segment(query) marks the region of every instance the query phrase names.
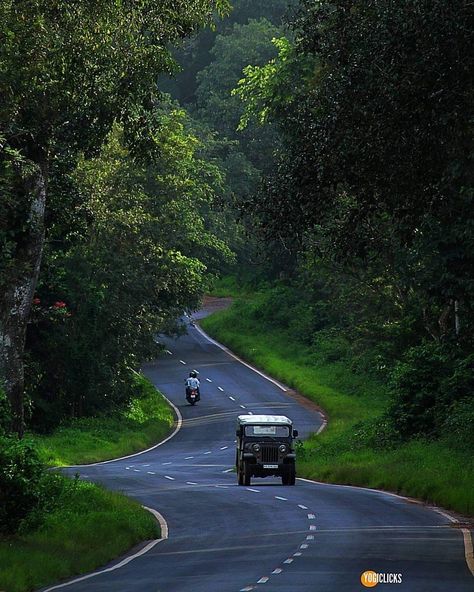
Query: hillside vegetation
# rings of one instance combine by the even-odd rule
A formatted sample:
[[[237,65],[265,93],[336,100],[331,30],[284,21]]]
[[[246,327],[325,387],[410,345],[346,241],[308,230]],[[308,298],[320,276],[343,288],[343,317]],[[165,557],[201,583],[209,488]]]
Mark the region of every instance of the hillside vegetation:
[[[396,400],[396,388],[367,371],[347,345],[323,334],[311,345],[307,341],[301,315],[304,300],[281,286],[254,292],[247,292],[239,298],[239,292],[235,287],[231,292],[238,299],[230,309],[216,313],[201,322],[204,329],[247,359],[320,405],[328,415],[328,427],[319,435],[313,435],[298,452],[298,475],[318,480],[383,489],[414,497],[466,514],[474,515],[474,462],[472,454],[472,419],[464,409],[447,416],[437,435],[416,434],[408,438],[400,433],[395,423],[392,410]],[[217,292],[229,294],[229,281]]]

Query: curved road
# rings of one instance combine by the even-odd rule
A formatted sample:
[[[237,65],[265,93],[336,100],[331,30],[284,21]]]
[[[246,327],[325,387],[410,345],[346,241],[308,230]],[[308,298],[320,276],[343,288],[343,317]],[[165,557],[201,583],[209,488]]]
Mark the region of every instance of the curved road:
[[[242,413],[283,414],[291,417],[302,438],[318,429],[323,420],[318,412],[307,409],[277,386],[241,363],[209,341],[195,327],[189,327],[189,334],[178,339],[165,341],[170,353],[144,368],[145,373],[179,409],[183,418],[183,426],[174,437],[158,448],[131,458],[80,468],[81,476],[127,494],[163,514],[169,526],[169,538],[119,569],[106,572],[89,579],[60,585],[71,592],[235,592],[257,590],[268,592],[350,592],[361,590],[360,576],[365,570],[402,575],[402,584],[379,584],[379,588],[415,592],[473,592],[474,580],[466,564],[462,532],[454,527],[446,517],[423,506],[389,494],[350,487],[319,484],[298,480],[296,487],[283,487],[277,478],[253,479],[250,488],[237,486],[235,473],[231,472],[234,460],[235,418]],[[196,407],[189,406],[184,402],[183,381],[192,368],[199,369],[202,386],[202,400]]]

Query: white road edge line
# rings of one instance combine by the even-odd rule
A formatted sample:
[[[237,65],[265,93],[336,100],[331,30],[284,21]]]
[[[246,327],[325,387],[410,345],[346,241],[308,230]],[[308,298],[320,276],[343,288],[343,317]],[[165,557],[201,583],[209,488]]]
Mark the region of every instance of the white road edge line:
[[[197,331],[211,343],[215,345],[232,357],[241,363],[267,380],[272,383],[286,393],[288,389],[280,383],[267,375],[246,362],[240,358],[223,345],[211,338],[200,326],[196,325]]]
[[[306,482],[311,484],[315,484],[319,486],[335,487],[369,491],[379,494],[393,497],[404,500],[411,500],[408,497],[390,492],[381,491],[376,489],[349,485],[342,485],[319,482],[314,480],[303,478],[296,478],[300,481]],[[473,542],[470,530],[466,528],[460,528],[463,536],[466,565],[474,578],[474,549]],[[454,524],[459,524],[459,520],[448,513],[436,507],[429,508],[436,513],[440,514]],[[309,530],[316,530],[315,526],[311,525]]]
[[[145,506],[141,506],[146,510],[153,514],[153,515],[159,523],[161,528],[161,538],[152,541],[139,551],[132,555],[125,558],[117,564],[107,568],[93,572],[70,581],[44,589],[43,592],[50,592],[87,580],[100,575],[114,571],[123,567],[135,559],[145,554],[158,544],[169,537],[169,531],[167,523],[164,517],[156,510]]]
[[[145,454],[161,446],[173,438],[178,433],[181,428],[183,423],[183,419],[181,414],[178,408],[166,396],[161,393],[163,397],[173,409],[176,415],[177,421],[176,426],[173,432],[167,437],[163,440],[149,448],[140,452],[104,461],[94,463],[86,464],[69,465],[60,467],[63,469],[68,468],[76,468],[94,466],[112,463],[115,462],[131,458]]]

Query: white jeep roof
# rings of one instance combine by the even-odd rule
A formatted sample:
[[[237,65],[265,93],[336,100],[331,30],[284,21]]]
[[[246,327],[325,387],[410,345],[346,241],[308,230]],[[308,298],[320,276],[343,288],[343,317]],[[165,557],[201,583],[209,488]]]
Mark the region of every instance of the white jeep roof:
[[[285,416],[271,415],[240,415],[237,420],[239,425],[257,425],[262,424],[283,425],[287,425],[291,426],[292,422],[289,418]]]

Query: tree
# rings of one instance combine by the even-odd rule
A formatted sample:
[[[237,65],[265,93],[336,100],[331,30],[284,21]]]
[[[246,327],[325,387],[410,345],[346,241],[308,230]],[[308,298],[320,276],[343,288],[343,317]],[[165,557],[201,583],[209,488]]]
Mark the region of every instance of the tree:
[[[236,24],[228,35],[218,35],[214,46],[211,52],[215,59],[198,74],[197,103],[196,116],[222,136],[232,140],[238,140],[244,153],[252,164],[260,171],[271,169],[272,155],[277,145],[277,138],[271,126],[263,130],[257,130],[252,125],[240,134],[237,130],[242,112],[241,102],[235,97],[231,96],[232,90],[242,76],[243,69],[249,64],[262,65],[275,56],[276,51],[271,42],[273,38],[280,35],[281,31],[265,19],[249,21],[246,25]]]
[[[144,2],[90,2],[86,0],[59,4],[52,0],[20,3],[0,0],[0,130],[2,209],[0,218],[2,243],[0,286],[0,370],[14,413],[16,430],[21,436],[23,429],[23,353],[26,325],[39,272],[44,242],[44,219],[47,202],[49,171],[58,153],[68,153],[72,160],[79,150],[92,151],[99,146],[115,119],[123,122],[135,151],[146,148],[154,122],[149,115],[156,100],[156,75],[171,68],[173,64],[166,46],[209,21],[214,10],[223,11],[226,0],[203,0]]]
[[[152,164],[140,164],[134,161],[124,143],[123,130],[116,124],[98,156],[91,158],[81,157],[68,191],[77,194],[76,223],[67,230],[67,224],[61,224],[63,197],[61,193],[53,193],[50,198],[57,224],[49,231],[44,261],[27,340],[28,367],[27,391],[33,400],[34,425],[43,429],[55,426],[62,419],[102,412],[127,403],[134,388],[130,370],[138,369],[141,363],[156,353],[156,333],[177,331],[176,323],[184,310],[193,310],[198,306],[205,282],[204,271],[212,272],[232,255],[224,242],[209,230],[212,216],[208,213],[221,189],[222,175],[217,167],[202,160],[197,154],[201,146],[198,139],[187,131],[185,114],[172,103],[159,109],[160,130],[156,137],[156,153]]]
[[[300,251],[310,249],[330,262],[370,273],[372,283],[385,286],[405,310],[416,309],[428,336],[441,340],[455,330],[454,312],[467,323],[474,303],[472,278],[474,264],[472,134],[472,78],[473,8],[463,0],[450,3],[407,0],[394,4],[386,0],[371,2],[324,1],[318,3],[306,1],[293,25],[296,41],[293,51],[281,53],[279,60],[263,69],[248,69],[245,83],[240,86],[240,94],[252,102],[263,120],[270,115],[284,133],[284,147],[276,175],[266,178],[265,189],[253,204],[268,235],[278,233],[286,243],[296,242]],[[287,94],[293,71],[285,66],[296,59],[308,74],[302,77],[292,97]]]

